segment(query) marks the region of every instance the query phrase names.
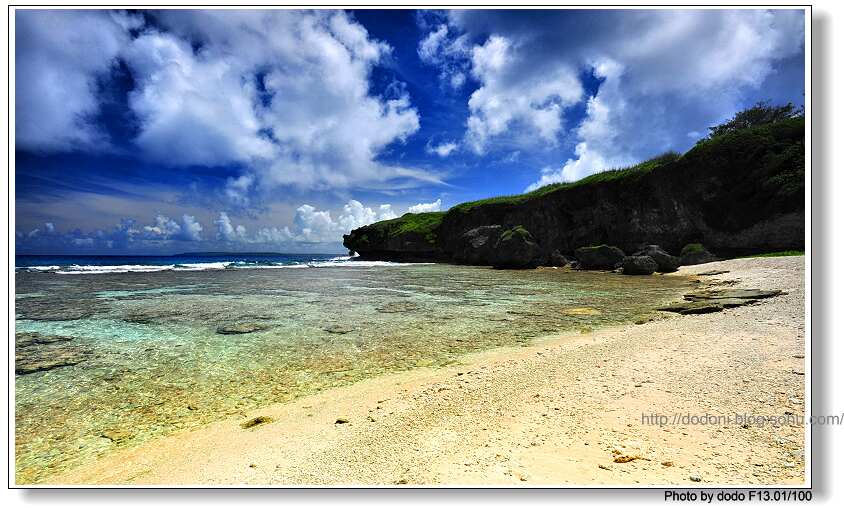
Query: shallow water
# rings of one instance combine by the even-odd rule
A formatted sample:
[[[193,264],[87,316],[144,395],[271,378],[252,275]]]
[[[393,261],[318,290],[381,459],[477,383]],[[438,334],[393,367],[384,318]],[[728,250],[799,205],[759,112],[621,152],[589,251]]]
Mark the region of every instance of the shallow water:
[[[464,353],[500,346],[523,344],[559,331],[627,323],[660,304],[674,300],[690,283],[681,277],[631,277],[605,273],[546,270],[511,271],[443,265],[415,265],[357,266],[353,265],[298,269],[266,269],[63,275],[54,273],[16,272],[16,331],[74,337],[58,347],[86,352],[85,360],[75,365],[15,376],[16,470],[18,484],[35,483],[117,447],[132,446],[150,438],[309,393],[388,372],[453,363]],[[220,334],[217,327],[252,323],[265,329],[245,334]],[[585,307],[599,312],[573,310]]]

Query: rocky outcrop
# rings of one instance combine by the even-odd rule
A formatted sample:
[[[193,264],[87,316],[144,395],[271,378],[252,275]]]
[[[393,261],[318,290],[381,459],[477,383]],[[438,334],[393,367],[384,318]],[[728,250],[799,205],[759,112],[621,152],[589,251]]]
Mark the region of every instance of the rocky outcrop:
[[[684,247],[681,252],[681,265],[694,265],[712,262],[718,260],[718,258],[710,252],[702,245],[698,243],[689,244]]]
[[[457,205],[446,212],[411,214],[356,229],[344,237],[344,245],[367,259],[435,261],[493,265],[503,258],[496,247],[504,233],[518,227],[531,234],[512,239],[522,250],[513,262],[530,255],[531,260],[518,265],[559,264],[562,258],[551,254],[569,255],[584,246],[612,245],[627,253],[646,253],[658,263],[660,271],[668,271],[675,262],[670,254],[679,254],[686,244],[701,244],[707,247],[700,252],[682,252],[682,263],[697,263],[724,257],[775,251],[804,249],[804,119],[795,118],[735,132],[700,143],[682,156],[667,154],[630,168],[599,173],[576,182],[548,186],[526,194],[496,198]],[[654,244],[660,246],[658,256],[651,255]]]
[[[648,245],[632,255],[636,256],[649,256],[657,265],[656,271],[667,273],[676,271],[681,264],[681,260],[678,256],[673,256],[669,254],[657,245]]]
[[[634,255],[625,257],[622,262],[622,273],[626,275],[651,275],[658,269],[658,265],[656,261],[649,256]]]
[[[538,265],[544,260],[541,256],[541,250],[531,233],[521,226],[516,226],[501,233],[496,243],[491,261],[493,266],[497,268],[521,268],[534,267]]]
[[[619,267],[625,257],[625,253],[617,247],[605,245],[600,245],[596,246],[582,247],[575,250],[574,254],[575,258],[579,261],[581,268],[587,269],[610,270]]]

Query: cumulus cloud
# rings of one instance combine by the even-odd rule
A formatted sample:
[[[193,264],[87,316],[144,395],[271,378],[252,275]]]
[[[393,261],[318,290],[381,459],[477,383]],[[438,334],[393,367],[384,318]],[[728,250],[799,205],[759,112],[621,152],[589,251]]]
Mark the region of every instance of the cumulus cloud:
[[[17,147],[41,152],[108,149],[109,139],[95,121],[101,107],[101,100],[98,94],[98,80],[108,80],[120,51],[131,40],[127,29],[139,26],[140,19],[123,13],[93,10],[70,10],[56,11],[34,10],[15,10],[15,138]]]
[[[469,97],[466,139],[478,154],[486,151],[493,139],[509,142],[508,146],[539,141],[553,144],[572,136],[576,155],[558,167],[545,169],[531,189],[549,183],[576,179],[603,169],[634,162],[669,149],[683,149],[691,142],[686,133],[705,130],[707,126],[724,119],[742,107],[749,91],[756,93],[775,72],[776,63],[803,52],[804,16],[801,10],[676,10],[570,11],[538,11],[516,17],[505,11],[449,11],[447,32],[433,24],[425,38],[433,48],[443,33],[460,34],[478,42],[471,47],[471,70],[481,86]],[[562,120],[567,109],[575,104],[586,106],[586,117],[569,132]],[[595,97],[585,96],[580,76],[591,73],[601,82]]]
[[[241,168],[241,174],[229,179],[222,193],[232,206],[245,207],[255,193],[267,196],[279,186],[292,186],[307,190],[406,188],[441,182],[439,175],[425,170],[380,162],[379,157],[390,144],[403,143],[419,129],[419,115],[403,86],[392,86],[380,94],[370,87],[371,72],[391,55],[391,46],[374,38],[348,13],[341,11],[247,10],[178,10],[148,11],[146,25],[143,17],[108,11],[17,11],[16,137],[20,148],[58,151],[99,149],[108,139],[94,121],[102,101],[97,83],[109,77],[119,62],[123,62],[133,78],[133,88],[128,91],[128,107],[137,122],[134,141],[143,157],[168,166],[232,166]]]
[[[165,11],[158,15],[168,32],[147,34],[135,40],[128,61],[148,77],[133,96],[133,103],[144,119],[140,141],[159,148],[165,138],[183,148],[180,163],[207,164],[221,161],[242,162],[250,168],[247,176],[231,180],[225,192],[238,205],[254,186],[266,190],[285,185],[318,190],[381,185],[391,181],[412,182],[432,178],[423,171],[382,164],[376,160],[380,152],[393,142],[402,142],[419,129],[419,117],[406,92],[379,96],[372,95],[368,81],[373,68],[391,52],[389,45],[371,38],[363,27],[342,11]],[[158,103],[162,94],[171,100]],[[202,49],[192,50],[198,42]]]
[[[430,154],[435,154],[443,158],[447,157],[453,153],[459,146],[456,142],[452,141],[448,141],[435,145],[431,145],[430,142],[426,145],[426,152]]]
[[[411,213],[417,213],[434,212],[441,211],[442,200],[438,198],[436,201],[429,203],[419,203],[415,205],[409,207],[408,210]]]
[[[217,228],[217,239],[227,242],[235,242],[240,241],[246,238],[246,228],[242,225],[233,225],[227,213],[223,212],[220,212],[218,217],[214,222]]]
[[[519,44],[503,36],[493,35],[482,45],[474,47],[472,51],[472,72],[481,84],[480,88],[473,92],[468,103],[470,115],[467,121],[467,139],[471,147],[478,153],[484,153],[490,139],[505,133],[513,127],[521,128],[543,142],[555,144],[563,126],[563,111],[580,100],[583,94],[582,86],[578,78],[576,68],[564,61],[548,68],[541,73],[525,72],[526,58],[521,54]]]

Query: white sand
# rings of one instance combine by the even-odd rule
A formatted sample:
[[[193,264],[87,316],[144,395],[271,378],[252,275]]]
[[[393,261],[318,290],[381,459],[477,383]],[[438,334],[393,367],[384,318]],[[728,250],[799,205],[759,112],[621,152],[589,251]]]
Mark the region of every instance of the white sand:
[[[737,413],[767,416],[802,415],[804,390],[804,257],[734,260],[682,268],[679,276],[717,269],[731,270],[726,275],[701,277],[702,282],[736,280],[736,287],[788,290],[788,294],[717,314],[669,317],[656,322],[561,336],[529,347],[500,349],[466,357],[461,365],[439,369],[421,369],[372,379],[252,412],[248,416],[269,415],[275,421],[246,430],[239,426],[246,418],[229,419],[111,453],[92,463],[48,480],[48,484],[476,484],[496,485],[691,484],[690,476],[699,475],[702,484],[802,484],[804,480],[804,426],[742,425],[729,423],[711,425],[643,424],[641,414],[733,416]],[[626,455],[636,460],[617,464],[613,458]],[[335,424],[337,417],[348,418],[349,424]]]

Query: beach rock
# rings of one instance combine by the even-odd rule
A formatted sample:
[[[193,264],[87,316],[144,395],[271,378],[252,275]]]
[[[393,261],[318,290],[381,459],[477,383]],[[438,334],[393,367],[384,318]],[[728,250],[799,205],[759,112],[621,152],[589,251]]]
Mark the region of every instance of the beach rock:
[[[724,300],[745,299],[755,300],[773,297],[784,294],[779,290],[743,289],[734,288],[732,289],[718,289],[706,290],[685,294],[684,299],[691,301]]]
[[[702,479],[700,475],[696,474],[691,474],[689,478],[691,481],[696,482],[700,482]]]
[[[109,440],[116,444],[120,444],[134,437],[134,435],[128,431],[124,430],[116,429],[109,429],[111,430],[106,430],[101,433],[100,436]]]
[[[622,273],[626,275],[649,275],[654,273],[658,268],[657,262],[649,256],[626,256],[622,262]]]
[[[274,420],[270,417],[264,416],[258,416],[241,423],[240,425],[242,428],[247,429],[260,425],[270,423]]]
[[[717,299],[715,300],[705,300],[680,302],[659,308],[656,310],[686,314],[703,314],[723,311],[724,309],[738,307],[754,303],[758,301],[753,299]]]
[[[42,371],[46,371],[61,367],[76,365],[89,359],[93,354],[93,350],[86,346],[71,344],[72,338],[59,336],[43,336],[36,333],[32,334],[22,334],[16,335],[15,362],[15,373],[21,375]]]
[[[268,325],[259,323],[238,323],[234,324],[229,324],[218,326],[216,330],[218,334],[228,335],[235,334],[245,334],[268,330],[268,329],[272,328]]]
[[[681,250],[681,265],[693,265],[707,263],[719,260],[701,244],[697,243],[688,244]]]
[[[538,265],[540,261],[540,249],[530,232],[521,226],[516,226],[501,233],[495,245],[495,250],[491,259],[493,268],[523,268],[534,267]]]
[[[336,334],[346,334],[354,331],[354,328],[344,325],[337,324],[333,325],[330,325],[323,328],[323,330],[329,333]]]
[[[617,247],[604,245],[581,247],[574,251],[575,256],[583,269],[596,269],[611,270],[620,265],[625,256],[624,252]]]
[[[633,254],[635,256],[649,256],[658,264],[657,272],[667,273],[676,271],[680,265],[681,261],[679,257],[670,255],[659,246],[657,245],[649,245]]]
[[[345,417],[338,417],[335,422],[335,424],[347,424],[350,422],[349,418]]]
[[[52,335],[43,335],[36,332],[22,332],[15,334],[15,344],[16,348],[31,347],[29,346],[52,344],[59,342],[66,342],[74,339],[71,337]]]

